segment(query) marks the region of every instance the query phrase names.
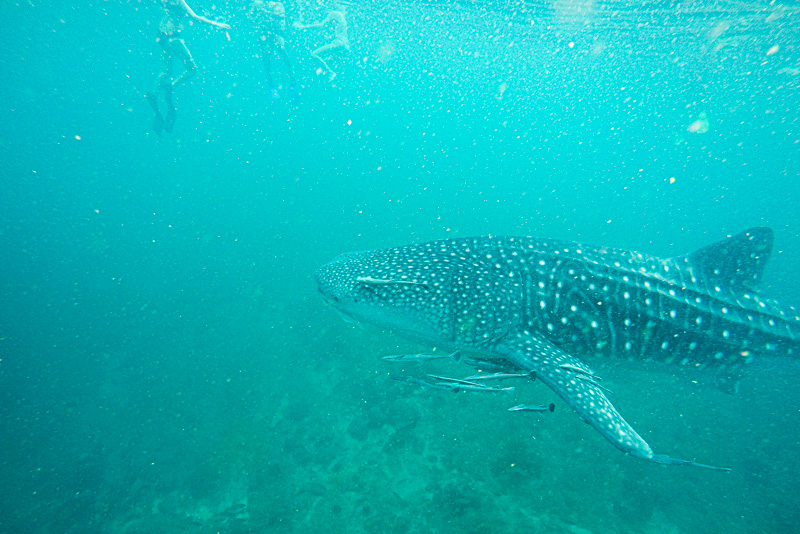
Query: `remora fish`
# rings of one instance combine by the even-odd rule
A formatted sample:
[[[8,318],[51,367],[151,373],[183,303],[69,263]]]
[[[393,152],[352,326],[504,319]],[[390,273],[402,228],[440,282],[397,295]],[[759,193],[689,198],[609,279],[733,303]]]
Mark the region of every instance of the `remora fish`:
[[[430,378],[441,381],[465,385],[473,386],[481,388],[488,388],[488,386],[474,382],[469,381],[465,379],[454,378],[437,375],[429,374],[427,376]]]
[[[421,362],[442,359],[451,359],[457,363],[460,359],[459,355],[460,351],[457,350],[449,354],[404,354],[384,356],[382,359],[387,361],[404,362]]]
[[[548,406],[530,405],[526,405],[522,404],[509,408],[508,407],[508,411],[519,412],[545,412],[547,411],[554,412],[555,408],[555,404],[552,403]]]
[[[759,226],[677,258],[661,258],[635,252],[550,239],[523,237],[488,237],[449,239],[404,247],[342,255],[316,272],[319,289],[325,300],[346,315],[449,350],[463,350],[522,372],[532,372],[620,451],[658,463],[709,466],[656,454],[614,408],[581,357],[597,355],[635,360],[656,360],[694,366],[716,366],[734,370],[758,354],[793,355],[800,349],[800,312],[763,295],[757,288],[772,249],[773,231]],[[364,279],[381,280],[381,284],[365,283]]]
[[[392,380],[394,380],[433,389],[449,390],[454,391],[453,384],[436,384],[412,377],[408,376],[391,376]]]
[[[475,374],[464,378],[463,380],[472,381],[482,381],[495,380],[499,381],[511,379],[516,379],[523,378],[531,380],[535,380],[536,377],[534,372],[522,374],[518,373],[504,373],[499,372],[490,374],[483,373]]]
[[[480,385],[472,385],[459,382],[437,382],[437,385],[446,386],[450,386],[455,391],[487,392],[492,393],[503,392],[513,396],[516,387],[507,387],[503,388],[499,387],[492,387]]]

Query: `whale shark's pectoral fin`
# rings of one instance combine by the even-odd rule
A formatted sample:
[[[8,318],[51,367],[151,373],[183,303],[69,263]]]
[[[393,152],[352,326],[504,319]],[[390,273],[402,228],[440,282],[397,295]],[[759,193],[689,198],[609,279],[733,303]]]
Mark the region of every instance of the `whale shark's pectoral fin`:
[[[579,414],[582,419],[597,430],[609,441],[621,450],[634,456],[649,460],[655,455],[650,447],[623,418],[605,396],[601,388],[593,381],[580,378],[594,375],[592,371],[582,360],[568,354],[541,337],[525,332],[513,338],[504,339],[495,347],[516,365],[528,371],[535,371],[538,378],[554,391]]]
[[[515,336],[508,336],[498,342],[491,350],[525,370],[535,372],[537,377],[555,392],[570,406],[574,409],[583,420],[597,430],[610,442],[620,450],[633,456],[658,463],[673,465],[689,465],[714,469],[727,470],[689,461],[675,459],[662,455],[656,455],[645,441],[621,416],[606,397],[601,387],[593,380],[586,380],[594,374],[591,369],[578,358],[570,355],[543,338],[526,331]]]

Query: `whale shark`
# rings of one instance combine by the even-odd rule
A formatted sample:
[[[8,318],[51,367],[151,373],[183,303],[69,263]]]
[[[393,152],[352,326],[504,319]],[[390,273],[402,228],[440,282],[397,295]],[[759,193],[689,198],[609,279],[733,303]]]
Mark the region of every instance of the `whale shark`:
[[[477,355],[471,362],[486,363],[509,372],[530,373],[550,388],[586,422],[617,448],[631,456],[658,463],[725,469],[655,453],[648,443],[626,422],[607,397],[608,392],[588,362],[596,358],[614,358],[634,362],[655,361],[694,369],[709,368],[724,376],[736,377],[753,359],[763,355],[792,357],[800,353],[800,310],[763,295],[759,285],[773,246],[773,230],[758,226],[681,256],[664,258],[632,251],[547,238],[500,236],[447,239],[381,250],[344,253],[314,273],[322,298],[344,316],[447,350]]]

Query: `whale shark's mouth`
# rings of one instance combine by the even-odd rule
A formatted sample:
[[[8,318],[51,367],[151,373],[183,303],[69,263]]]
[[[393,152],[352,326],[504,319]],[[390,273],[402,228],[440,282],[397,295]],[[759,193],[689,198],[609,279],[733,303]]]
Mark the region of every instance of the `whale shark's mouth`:
[[[361,325],[358,321],[335,306],[329,303],[329,305],[346,323],[361,326]]]
[[[362,329],[364,328],[362,324],[352,316],[343,311],[339,306],[337,306],[338,299],[330,295],[328,295],[320,289],[324,304],[335,311],[346,323],[355,325]]]

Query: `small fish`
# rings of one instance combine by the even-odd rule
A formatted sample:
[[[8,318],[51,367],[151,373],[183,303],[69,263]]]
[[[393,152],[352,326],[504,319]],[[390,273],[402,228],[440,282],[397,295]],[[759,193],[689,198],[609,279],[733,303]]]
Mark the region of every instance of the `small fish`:
[[[548,411],[553,413],[555,409],[555,404],[551,403],[549,406],[531,405],[527,405],[521,404],[510,408],[507,410],[515,412],[519,411],[536,412],[544,412]]]
[[[218,514],[219,516],[237,519],[242,519],[245,514],[247,514],[247,505],[243,503],[239,503],[231,506],[222,512]]]
[[[454,390],[454,384],[434,384],[423,380],[408,376],[393,376],[392,379],[398,381],[420,386],[433,389],[448,390]]]
[[[468,381],[464,379],[460,379],[429,374],[427,376],[432,379],[439,380],[450,383],[455,383],[465,385],[473,386],[483,388],[490,388],[487,386],[474,382]]]
[[[609,393],[613,394],[613,391],[596,381],[601,379],[595,376],[579,375],[575,376],[580,380],[584,381],[593,385]]]
[[[366,276],[368,277],[357,277],[356,281],[367,284],[374,285],[390,285],[394,284],[399,285],[416,285],[421,286],[426,289],[428,289],[428,285],[424,283],[412,281],[389,279],[377,279],[372,277]]]
[[[561,364],[559,367],[566,370],[572,371],[576,374],[576,378],[595,386],[600,389],[613,394],[613,391],[599,383],[602,379],[601,377],[593,373],[590,369],[568,364]]]
[[[509,367],[493,361],[466,357],[462,357],[460,362],[480,370],[495,372],[509,372]]]
[[[569,364],[562,364],[558,366],[562,369],[569,370],[581,375],[589,376],[595,380],[603,380],[599,376],[595,375],[589,368],[584,368]]]
[[[503,380],[517,378],[527,378],[533,380],[537,379],[535,371],[532,371],[524,374],[514,373],[504,373],[500,372],[489,374],[484,374],[480,373],[464,378],[464,380],[480,381],[489,380]]]
[[[437,385],[448,386],[455,391],[494,392],[504,392],[512,396],[516,387],[508,387],[504,388],[496,387],[489,387],[481,385],[473,385],[454,382],[438,382]]]
[[[391,355],[382,357],[382,360],[400,362],[421,362],[449,358],[458,363],[460,359],[460,351],[457,350],[452,353],[448,354],[411,354]]]

